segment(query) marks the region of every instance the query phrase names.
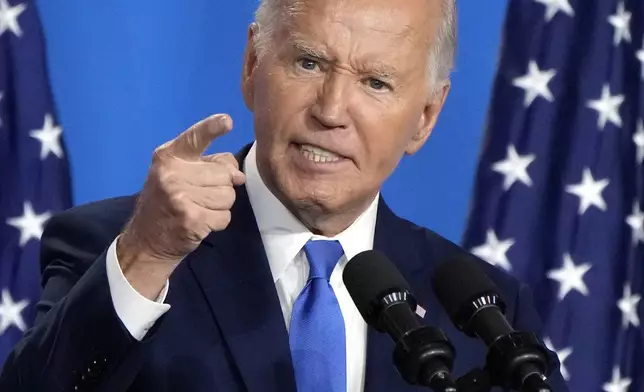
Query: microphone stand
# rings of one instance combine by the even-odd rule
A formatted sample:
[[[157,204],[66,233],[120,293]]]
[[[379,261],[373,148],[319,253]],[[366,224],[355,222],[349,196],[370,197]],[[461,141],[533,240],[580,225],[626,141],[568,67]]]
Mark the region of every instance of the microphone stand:
[[[519,332],[514,332],[500,337],[490,346],[486,360],[486,365],[484,369],[475,368],[457,380],[457,388],[459,392],[488,392],[495,386],[522,392],[553,392],[544,375],[548,373],[547,354],[540,344],[537,338],[533,333]]]
[[[489,373],[485,369],[476,368],[456,380],[456,390],[459,392],[490,392],[493,387],[503,387],[503,385],[499,383],[493,383]],[[531,376],[532,378],[526,381],[523,388],[519,391],[524,392],[552,392],[552,389],[539,377],[535,377]],[[512,389],[512,391],[516,391],[516,389]]]
[[[423,326],[403,336],[396,344],[393,357],[396,368],[404,380],[413,385],[418,385],[428,387],[435,392],[457,392],[456,384],[450,374],[454,353],[453,348],[441,330],[427,326]]]
[[[387,332],[396,342],[393,354],[393,362],[398,372],[406,382],[412,385],[418,385],[428,387],[435,392],[457,392],[456,384],[450,374],[455,356],[455,349],[441,329],[421,325],[416,315],[409,310],[416,307],[415,299],[408,292],[392,292],[381,299],[379,304],[382,309],[379,313],[381,316],[377,325],[377,329]]]
[[[469,372],[456,380],[456,387],[459,392],[490,392],[491,388],[493,387],[489,373],[485,369],[475,368]]]

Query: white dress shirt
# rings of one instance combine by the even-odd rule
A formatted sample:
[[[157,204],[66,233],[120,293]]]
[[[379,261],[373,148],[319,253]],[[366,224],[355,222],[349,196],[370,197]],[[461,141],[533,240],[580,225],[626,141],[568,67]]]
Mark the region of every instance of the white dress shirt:
[[[339,240],[345,253],[332,272],[330,283],[336,295],[345,322],[347,391],[352,392],[362,391],[364,386],[366,359],[367,326],[353,302],[342,281],[342,273],[348,261],[360,252],[372,249],[376,220],[378,201],[378,196],[360,217],[347,229],[333,238],[328,238],[313,234],[296,219],[268,189],[259,175],[256,163],[255,145],[253,145],[244,162],[247,190],[250,201],[262,239],[275,285],[287,329],[289,328],[292,310],[295,301],[308,280],[309,266],[303,247],[310,240]],[[107,275],[113,302],[117,315],[134,338],[141,340],[158,318],[170,309],[170,305],[164,303],[169,281],[155,303],[140,295],[126,280],[118,263],[115,246],[116,239],[107,250]]]

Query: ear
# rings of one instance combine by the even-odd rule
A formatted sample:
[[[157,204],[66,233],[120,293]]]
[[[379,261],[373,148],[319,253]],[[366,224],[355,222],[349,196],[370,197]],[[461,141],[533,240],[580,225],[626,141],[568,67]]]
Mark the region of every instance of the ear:
[[[431,134],[437,122],[440,113],[443,107],[450,89],[451,87],[451,81],[446,81],[442,88],[438,90],[429,96],[418,124],[416,131],[405,150],[406,154],[411,155],[415,154],[425,143]]]
[[[253,74],[258,60],[254,40],[258,32],[258,26],[256,23],[252,23],[248,29],[247,39],[243,64],[241,85],[243,98],[248,109],[252,112],[254,108],[254,91]]]

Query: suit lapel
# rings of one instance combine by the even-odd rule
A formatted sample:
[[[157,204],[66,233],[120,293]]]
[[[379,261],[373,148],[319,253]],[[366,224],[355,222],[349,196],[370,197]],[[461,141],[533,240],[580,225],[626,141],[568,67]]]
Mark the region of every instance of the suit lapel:
[[[208,302],[225,341],[230,350],[248,391],[278,391],[295,392],[295,385],[288,336],[272,276],[261,238],[245,187],[240,185],[237,189],[237,199],[231,211],[231,222],[226,230],[214,233],[207,237],[199,248],[190,255],[188,262]],[[238,156],[240,166],[249,149],[247,145]]]
[[[424,324],[435,325],[438,321],[440,312],[438,303],[431,290],[430,279],[434,265],[434,261],[430,259],[424,260],[422,256],[430,254],[421,248],[429,243],[424,239],[425,231],[398,217],[393,213],[381,197],[379,204],[374,241],[374,249],[381,251],[393,262],[410,285],[414,295],[419,303],[427,312],[424,318]],[[377,332],[374,328],[369,327],[367,345],[367,360],[365,380],[365,392],[379,392],[420,390],[405,383],[395,369],[392,357],[395,345],[391,338],[386,334]]]
[[[203,292],[243,379],[247,390],[251,392],[295,392],[296,388],[289,345],[289,339],[266,254],[245,187],[237,187],[237,199],[231,211],[232,219],[228,229],[209,235],[199,248],[189,256],[187,262]],[[430,241],[425,238],[426,232],[395,216],[381,197],[379,203],[374,242],[374,248],[384,253],[397,267],[410,284],[419,303],[427,312],[424,322],[431,325],[438,325],[440,318],[439,305],[430,289],[430,280],[435,258],[431,249],[418,249],[429,246]],[[392,360],[394,344],[388,336],[369,328],[367,340],[367,353],[365,381],[365,392],[380,392],[422,390],[407,385],[397,373]],[[250,149],[248,144],[236,155],[241,168],[244,159]]]

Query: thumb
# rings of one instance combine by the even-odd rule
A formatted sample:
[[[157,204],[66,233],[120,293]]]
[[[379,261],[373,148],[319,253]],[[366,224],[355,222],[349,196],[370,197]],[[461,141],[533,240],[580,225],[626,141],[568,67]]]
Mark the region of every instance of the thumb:
[[[213,163],[221,165],[227,169],[231,175],[233,185],[241,185],[245,183],[245,175],[239,168],[238,163],[233,154],[229,153],[216,153],[218,154],[208,155],[201,158],[203,162]]]

